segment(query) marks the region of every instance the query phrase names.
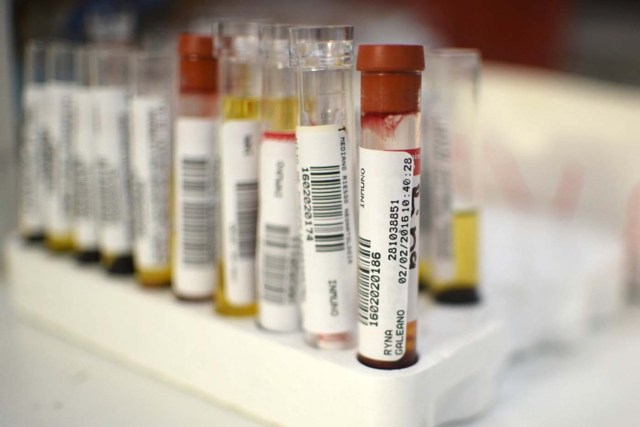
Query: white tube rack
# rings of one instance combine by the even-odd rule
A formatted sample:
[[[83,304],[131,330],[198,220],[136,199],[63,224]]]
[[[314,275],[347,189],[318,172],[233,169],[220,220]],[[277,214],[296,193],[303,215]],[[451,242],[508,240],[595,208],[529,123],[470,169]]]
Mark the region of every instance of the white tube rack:
[[[354,350],[328,352],[310,348],[303,343],[302,334],[273,334],[257,328],[252,319],[230,319],[214,315],[211,304],[191,304],[177,301],[170,292],[140,289],[133,280],[108,277],[96,267],[80,267],[71,258],[51,255],[41,248],[27,247],[15,238],[5,244],[6,263],[13,302],[23,316],[33,319],[52,331],[72,338],[128,365],[269,422],[281,425],[328,426],[412,426],[431,427],[445,422],[477,416],[491,405],[495,397],[499,374],[507,358],[507,339],[503,326],[489,319],[479,309],[447,310],[422,305],[418,346],[420,361],[415,365],[404,370],[385,371],[368,368],[357,362]]]

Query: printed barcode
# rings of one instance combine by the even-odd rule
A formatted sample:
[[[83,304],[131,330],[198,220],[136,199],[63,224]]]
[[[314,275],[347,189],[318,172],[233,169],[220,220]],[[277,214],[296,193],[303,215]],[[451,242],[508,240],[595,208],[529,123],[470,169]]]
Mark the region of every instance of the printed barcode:
[[[365,325],[369,325],[369,307],[370,285],[370,273],[371,251],[371,241],[361,237],[359,239],[359,253],[358,276],[358,287],[359,309],[359,321]]]
[[[258,201],[258,186],[257,182],[241,182],[236,184],[236,191],[238,231],[239,256],[242,258],[252,258],[255,256],[256,248],[257,215]]]
[[[264,299],[271,302],[282,304],[291,303],[291,296],[287,286],[287,268],[289,249],[289,238],[290,228],[287,226],[282,226],[266,224],[264,240],[265,242],[265,250],[263,262]]]
[[[182,261],[186,264],[198,265],[210,263],[214,258],[214,249],[212,223],[212,208],[210,196],[209,162],[205,159],[184,158],[181,163],[182,169],[182,183],[181,187],[182,195],[181,211],[182,217]]]
[[[344,251],[345,248],[344,235],[342,196],[340,170],[338,165],[333,166],[309,167],[310,175],[313,223],[314,228],[315,246],[317,252],[335,252]]]

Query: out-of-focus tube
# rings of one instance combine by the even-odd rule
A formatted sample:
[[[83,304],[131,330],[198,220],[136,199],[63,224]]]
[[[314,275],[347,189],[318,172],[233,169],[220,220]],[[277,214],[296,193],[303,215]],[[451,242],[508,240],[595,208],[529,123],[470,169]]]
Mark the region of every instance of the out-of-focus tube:
[[[216,52],[220,67],[220,93],[222,101],[222,119],[220,133],[220,168],[219,172],[220,186],[220,248],[217,267],[219,272],[215,296],[215,310],[221,314],[239,316],[255,315],[257,307],[255,276],[257,215],[258,207],[258,151],[262,133],[260,118],[260,102],[262,78],[259,45],[260,24],[256,22],[223,21],[216,26]]]
[[[169,285],[171,279],[169,242],[170,238],[169,221],[171,154],[172,129],[171,122],[171,101],[174,77],[174,60],[171,54],[159,52],[138,52],[132,56],[133,85],[130,112],[131,143],[130,148],[131,190],[134,214],[134,261],[136,278],[143,286],[150,287]]]
[[[19,228],[21,236],[27,241],[37,242],[44,240],[45,222],[45,207],[44,203],[46,192],[44,161],[44,148],[47,126],[45,109],[47,104],[46,85],[46,56],[45,43],[40,41],[32,40],[27,43],[25,51],[24,82],[22,97],[22,108],[23,114],[20,153],[21,164],[20,175],[20,201]]]
[[[425,244],[429,257],[429,287],[436,301],[446,304],[473,304],[479,302],[478,285],[478,238],[479,216],[477,168],[477,98],[479,74],[479,56],[477,51],[466,49],[443,49],[428,52],[426,56],[427,79],[426,83],[428,171],[430,210],[429,226]]]
[[[416,349],[417,323],[418,257],[420,203],[420,166],[421,162],[420,133],[420,107],[421,73],[424,68],[423,46],[418,45],[360,45],[357,66],[361,73],[361,136],[359,154],[359,269],[359,330],[358,359],[367,366],[383,369],[405,368],[417,362],[418,357]]]
[[[291,29],[292,59],[298,74],[298,124],[296,131],[298,150],[298,170],[300,187],[302,249],[303,253],[305,291],[302,305],[303,325],[307,341],[312,346],[324,349],[338,349],[353,346],[356,311],[355,299],[356,277],[354,210],[352,189],[353,129],[352,71],[353,65],[353,26],[332,26],[328,27],[297,27]]]
[[[260,204],[258,226],[257,267],[257,284],[259,301],[258,312],[258,323],[266,329],[277,331],[291,331],[299,328],[299,312],[297,303],[298,285],[300,278],[300,229],[295,130],[297,115],[297,104],[295,70],[290,66],[289,53],[289,25],[264,25],[262,29],[261,42],[264,60],[263,79],[262,115],[265,128],[259,154]]]
[[[213,41],[212,37],[195,34],[180,34],[178,43],[179,67],[178,71],[179,91],[177,102],[173,154],[173,197],[172,266],[172,288],[175,295],[182,300],[210,300],[213,295],[216,278],[216,221],[215,216],[217,200],[216,175],[216,161],[218,141],[218,118],[217,61],[213,56]]]
[[[131,71],[130,70],[130,50],[122,47],[101,47],[96,49],[92,55],[91,71],[94,84],[93,95],[96,108],[95,125],[99,181],[99,212],[100,216],[99,245],[101,261],[110,274],[133,274],[132,243],[132,212],[129,188],[129,104]]]
[[[98,197],[99,191],[96,153],[97,148],[94,136],[94,122],[95,108],[90,78],[90,56],[92,52],[91,47],[81,46],[74,49],[74,61],[76,84],[73,95],[71,138],[74,180],[73,191],[73,236],[74,248],[78,261],[82,263],[98,262],[100,258],[98,246]]]
[[[48,45],[46,58],[47,80],[47,135],[44,146],[45,182],[47,189],[46,230],[46,244],[53,251],[67,251],[73,248],[72,229],[73,213],[72,194],[73,172],[71,153],[71,136],[72,102],[74,87],[73,47],[69,44],[62,42],[55,42]]]

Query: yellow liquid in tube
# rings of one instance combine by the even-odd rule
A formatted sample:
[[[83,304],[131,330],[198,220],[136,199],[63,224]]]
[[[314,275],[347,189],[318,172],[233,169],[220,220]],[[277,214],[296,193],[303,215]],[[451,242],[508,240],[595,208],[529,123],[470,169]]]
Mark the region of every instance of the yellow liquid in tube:
[[[428,264],[421,268],[421,279],[425,275],[428,281],[428,285],[437,300],[441,300],[448,301],[456,293],[462,291],[477,290],[478,276],[478,212],[474,210],[472,211],[454,212],[452,222],[454,264],[453,279],[444,281],[436,279],[433,275],[430,267]]]
[[[231,316],[251,316],[257,314],[257,303],[241,306],[237,306],[230,303],[226,295],[226,280],[223,251],[222,246],[219,250],[217,266],[217,284],[214,295],[215,309],[218,313]],[[227,120],[258,120],[260,109],[260,98],[234,97],[224,97],[222,101],[222,117],[223,123]],[[218,240],[223,242],[223,239],[219,235]],[[218,222],[222,223],[222,218],[218,218]],[[222,227],[218,227],[218,231],[222,232]]]

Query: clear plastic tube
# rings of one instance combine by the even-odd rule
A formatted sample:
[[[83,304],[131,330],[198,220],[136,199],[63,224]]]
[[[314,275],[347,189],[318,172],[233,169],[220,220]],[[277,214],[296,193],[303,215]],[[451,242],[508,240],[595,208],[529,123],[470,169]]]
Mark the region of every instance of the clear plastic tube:
[[[173,154],[173,204],[172,257],[172,290],[179,299],[195,301],[212,299],[216,280],[216,221],[215,217],[217,200],[216,170],[218,137],[218,87],[217,82],[218,64],[213,55],[213,39],[208,36],[186,33],[180,35],[178,42],[179,68],[178,72],[179,94],[177,99]]]
[[[97,169],[96,148],[94,137],[94,103],[90,75],[90,57],[92,53],[92,48],[88,46],[81,46],[74,49],[74,61],[76,84],[73,95],[71,139],[74,178],[73,201],[74,216],[73,223],[73,241],[77,259],[82,263],[99,262],[98,237],[98,196],[99,190]]]
[[[99,231],[99,247],[101,254],[101,260],[108,272],[114,274],[133,274],[132,243],[132,214],[129,181],[129,105],[131,72],[130,61],[130,50],[122,47],[98,47],[92,56],[91,71],[92,80],[94,84],[93,95],[96,108],[95,125],[100,195],[99,200],[100,226]]]
[[[297,301],[298,285],[300,278],[300,227],[297,176],[295,128],[297,119],[297,105],[295,71],[290,65],[289,54],[289,25],[264,25],[262,29],[261,42],[264,61],[263,70],[262,114],[265,128],[259,154],[260,205],[259,209],[257,259],[257,285],[259,301],[258,312],[258,323],[266,329],[277,331],[291,331],[299,328],[299,313]]]
[[[429,255],[429,287],[437,301],[447,304],[473,304],[478,302],[478,234],[479,220],[477,163],[477,101],[479,74],[479,55],[477,51],[468,49],[444,49],[428,52],[426,56],[427,77],[426,82],[427,126],[428,170],[430,217],[425,245]]]
[[[217,44],[216,49],[220,67],[220,91],[222,106],[222,120],[220,132],[220,222],[218,268],[218,279],[215,296],[215,307],[220,314],[241,316],[254,315],[257,311],[255,277],[257,213],[258,205],[258,145],[262,135],[262,128],[260,120],[260,102],[262,79],[259,46],[260,23],[224,21],[218,24],[215,30]]]
[[[352,79],[353,57],[353,26],[331,26],[327,27],[299,27],[291,29],[292,61],[297,70],[298,92],[298,125],[296,129],[302,227],[301,232],[304,267],[304,297],[302,305],[303,327],[307,341],[312,346],[325,349],[347,348],[354,344],[356,271],[353,187],[353,120]]]
[[[40,41],[32,40],[27,43],[25,51],[24,82],[22,97],[22,107],[23,115],[20,152],[21,165],[20,174],[21,195],[20,202],[19,227],[21,236],[28,241],[40,241],[44,239],[45,223],[45,208],[43,201],[46,194],[44,163],[44,148],[47,124],[45,107],[47,103],[45,66],[46,62],[46,44]]]
[[[46,236],[47,246],[54,251],[66,251],[72,249],[72,225],[73,217],[72,194],[73,173],[71,153],[72,100],[74,85],[73,45],[63,42],[55,42],[48,45],[46,56],[47,94],[48,101],[47,110],[47,135],[44,146],[44,157],[45,183],[47,187]]]
[[[173,69],[175,62],[171,54],[158,52],[138,52],[132,56],[132,95],[130,107],[130,126],[131,132],[130,147],[131,192],[133,202],[134,230],[134,261],[136,278],[143,286],[152,287],[169,285],[171,279],[169,241],[169,214],[172,128],[171,121],[171,101],[175,74]]]

